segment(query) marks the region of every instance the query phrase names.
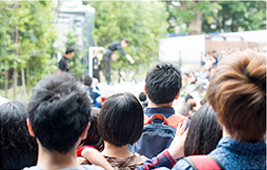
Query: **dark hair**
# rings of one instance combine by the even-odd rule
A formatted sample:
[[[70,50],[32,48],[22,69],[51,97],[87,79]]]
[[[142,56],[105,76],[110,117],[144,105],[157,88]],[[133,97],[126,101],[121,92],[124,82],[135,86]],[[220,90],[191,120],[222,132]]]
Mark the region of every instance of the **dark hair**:
[[[146,85],[146,89],[148,97],[153,103],[158,104],[162,104],[169,103],[173,101],[177,95],[181,87],[181,74],[179,69],[174,64],[162,62],[157,64],[153,67],[147,72],[145,80]]]
[[[201,107],[194,115],[191,120],[189,127],[188,133],[186,138],[184,151],[185,155],[185,156],[192,155],[203,154],[207,154],[215,148],[222,137],[222,131],[220,125],[217,121],[216,113],[214,111],[211,106],[206,103],[206,104]]]
[[[142,102],[144,102],[146,99],[147,98],[145,93],[143,92],[142,91],[139,95],[139,100]]]
[[[99,134],[97,127],[97,120],[99,116],[100,110],[101,109],[93,107],[91,110],[91,117],[90,115],[91,124],[89,129],[87,135],[86,139],[81,142],[83,146],[84,145],[91,145],[95,147],[100,151],[102,151],[104,148],[103,141]]]
[[[83,81],[84,83],[84,85],[89,86],[91,86],[92,82],[92,78],[89,76],[85,76]]]
[[[189,94],[187,94],[185,97],[185,101],[186,103],[189,99],[193,99],[193,97]]]
[[[35,138],[29,134],[26,122],[27,116],[27,106],[25,103],[14,101],[16,102],[7,102],[0,106],[1,133],[1,169],[20,169],[31,166],[36,165],[38,152],[37,144]]]
[[[107,98],[101,109],[100,114],[98,120],[98,129],[99,133],[103,140],[108,142],[118,147],[120,147],[128,144],[132,144],[136,142],[140,137],[142,133],[143,127],[143,110],[141,105],[137,98],[131,93],[126,92],[124,93],[118,93],[111,96]]]
[[[227,131],[233,138],[241,141],[250,142],[262,141],[266,131],[266,56],[262,54],[251,51],[246,51],[244,52],[234,53],[225,60],[217,69],[211,79],[207,92],[207,99],[214,107],[217,113],[218,121],[224,126]]]
[[[67,153],[75,144],[80,136],[84,131],[88,123],[90,115],[90,101],[87,95],[86,91],[81,85],[77,83],[75,79],[71,74],[66,73],[62,73],[49,76],[44,79],[40,81],[34,89],[33,94],[30,100],[29,105],[29,119],[33,130],[36,137],[41,142],[42,146],[49,150],[53,150],[57,151],[61,153]]]
[[[71,47],[67,47],[65,54],[67,54],[73,52],[75,50]]]
[[[189,76],[189,74],[185,72],[185,73],[182,74],[184,75]]]
[[[190,110],[190,106],[186,101],[182,106],[180,110],[180,114],[184,116],[188,116],[188,114]]]
[[[201,106],[205,104],[206,103],[207,103],[206,95],[200,102],[200,104]]]
[[[120,40],[123,41],[127,44],[129,45],[130,44],[128,40],[124,38]]]

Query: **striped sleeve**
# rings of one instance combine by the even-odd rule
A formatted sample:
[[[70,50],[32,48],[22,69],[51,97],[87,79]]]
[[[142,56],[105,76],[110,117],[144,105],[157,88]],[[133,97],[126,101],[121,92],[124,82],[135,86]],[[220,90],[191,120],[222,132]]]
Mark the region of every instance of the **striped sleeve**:
[[[158,156],[151,159],[146,160],[143,165],[137,167],[136,169],[141,170],[155,169],[156,168],[165,167],[170,169],[174,166],[176,162],[172,157],[168,151],[169,150],[164,150],[163,152],[158,155]]]

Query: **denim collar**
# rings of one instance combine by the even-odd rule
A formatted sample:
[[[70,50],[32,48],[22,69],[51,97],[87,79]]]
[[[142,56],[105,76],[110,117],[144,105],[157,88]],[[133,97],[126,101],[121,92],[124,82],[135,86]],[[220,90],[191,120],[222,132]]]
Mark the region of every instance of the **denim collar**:
[[[146,107],[145,109],[144,107],[144,112],[147,113],[168,113],[166,114],[170,113],[168,114],[175,113],[175,110],[171,107]]]
[[[167,118],[172,115],[176,113],[175,112],[174,108],[170,107],[147,107],[145,108],[144,109],[144,113],[149,117],[150,117],[155,114],[162,114]]]

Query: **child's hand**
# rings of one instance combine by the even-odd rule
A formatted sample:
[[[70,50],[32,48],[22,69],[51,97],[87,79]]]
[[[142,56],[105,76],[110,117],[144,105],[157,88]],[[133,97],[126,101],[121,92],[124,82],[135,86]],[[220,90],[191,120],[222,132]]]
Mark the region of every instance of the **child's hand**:
[[[187,124],[188,120],[188,118],[186,118],[183,123],[184,124],[179,123],[177,127],[176,135],[171,144],[168,150],[170,154],[175,160],[179,158],[184,157],[184,147],[185,141],[187,134],[188,130],[185,131],[185,128]]]

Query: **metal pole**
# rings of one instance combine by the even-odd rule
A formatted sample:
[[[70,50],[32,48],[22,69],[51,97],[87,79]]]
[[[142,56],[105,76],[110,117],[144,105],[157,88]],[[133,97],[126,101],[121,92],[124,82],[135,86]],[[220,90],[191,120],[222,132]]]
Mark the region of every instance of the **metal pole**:
[[[88,62],[89,72],[89,76],[92,77],[93,73],[92,72],[93,68],[92,65],[93,67],[92,63],[93,53],[93,48],[91,47],[89,47],[89,58]]]

